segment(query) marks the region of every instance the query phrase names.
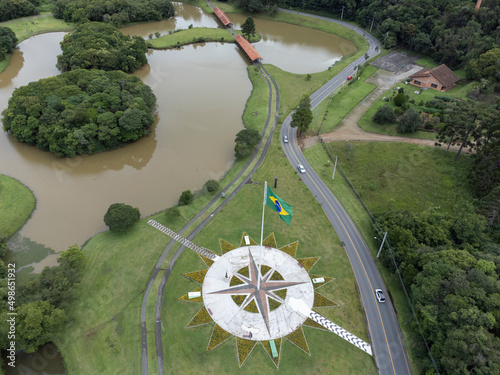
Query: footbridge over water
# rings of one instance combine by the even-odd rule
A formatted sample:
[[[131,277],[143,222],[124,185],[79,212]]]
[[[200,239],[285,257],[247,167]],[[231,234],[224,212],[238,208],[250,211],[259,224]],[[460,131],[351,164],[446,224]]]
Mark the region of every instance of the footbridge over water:
[[[244,51],[248,58],[253,62],[260,62],[263,58],[248,41],[241,35],[235,33],[233,29],[233,24],[224,12],[219,8],[214,6],[209,2],[208,2],[214,13],[219,20],[231,33],[235,39],[240,48]]]

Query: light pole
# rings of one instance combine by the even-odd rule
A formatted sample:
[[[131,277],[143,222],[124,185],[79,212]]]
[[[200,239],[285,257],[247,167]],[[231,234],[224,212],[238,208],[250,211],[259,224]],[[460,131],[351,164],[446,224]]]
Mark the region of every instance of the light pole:
[[[387,233],[389,232],[385,232],[382,243],[381,244],[380,248],[376,257],[379,258],[379,256],[381,252],[386,239]],[[377,239],[377,237],[373,237],[376,239]]]
[[[336,156],[334,167],[333,175],[332,176],[332,180],[333,180],[335,175],[337,162],[338,157]]]

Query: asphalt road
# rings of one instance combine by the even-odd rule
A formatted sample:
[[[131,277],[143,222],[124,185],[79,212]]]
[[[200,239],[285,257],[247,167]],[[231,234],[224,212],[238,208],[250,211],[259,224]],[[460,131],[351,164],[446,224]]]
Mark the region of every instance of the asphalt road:
[[[282,143],[283,149],[288,159],[295,169],[300,162],[305,168],[306,172],[300,175],[304,183],[319,202],[341,241],[345,244],[345,249],[351,263],[356,279],[367,322],[369,334],[375,361],[380,374],[411,374],[408,357],[395,312],[394,307],[386,291],[386,303],[378,303],[373,290],[379,288],[385,291],[387,290],[368,247],[351,219],[333,194],[309,165],[298,146],[295,129],[290,128],[291,114],[284,122],[281,132],[281,139],[287,134],[290,143]],[[364,56],[358,59],[333,78],[311,96],[312,109],[334,91],[339,88],[345,83],[349,75],[354,75],[355,66],[363,64],[366,60]],[[378,41],[362,29],[344,22],[317,16],[322,19],[343,24],[364,36],[370,44],[368,54],[370,58],[377,54],[380,49]]]

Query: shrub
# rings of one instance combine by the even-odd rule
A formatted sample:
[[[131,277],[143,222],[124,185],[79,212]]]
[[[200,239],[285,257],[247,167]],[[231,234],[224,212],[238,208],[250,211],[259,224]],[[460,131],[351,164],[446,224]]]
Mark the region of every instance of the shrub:
[[[402,107],[407,102],[407,98],[405,94],[400,92],[400,93],[397,94],[394,99],[394,104],[399,107]]]
[[[216,180],[211,179],[206,182],[204,186],[205,186],[206,190],[210,193],[214,192],[218,190],[220,185],[219,184]]]
[[[104,217],[104,221],[111,231],[121,232],[125,231],[135,224],[140,218],[140,214],[139,209],[122,203],[113,203],[108,209]]]
[[[192,203],[194,199],[194,196],[190,190],[185,190],[187,191],[183,191],[179,199],[179,204],[180,206],[184,205],[188,205]]]
[[[408,109],[399,120],[398,129],[398,133],[413,133],[417,130],[421,128],[422,124],[422,120],[419,113],[412,109]]]
[[[396,114],[393,108],[388,105],[383,105],[385,106],[380,107],[375,114],[372,119],[375,123],[380,124],[394,123],[396,120]]]

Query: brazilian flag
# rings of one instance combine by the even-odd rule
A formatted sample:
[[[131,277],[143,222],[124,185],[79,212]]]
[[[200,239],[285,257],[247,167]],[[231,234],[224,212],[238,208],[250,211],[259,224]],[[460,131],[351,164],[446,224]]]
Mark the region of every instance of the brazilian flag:
[[[273,192],[268,185],[267,190],[267,195],[266,204],[275,211],[279,213],[281,219],[289,225],[293,215],[292,210],[292,206],[286,203]]]

